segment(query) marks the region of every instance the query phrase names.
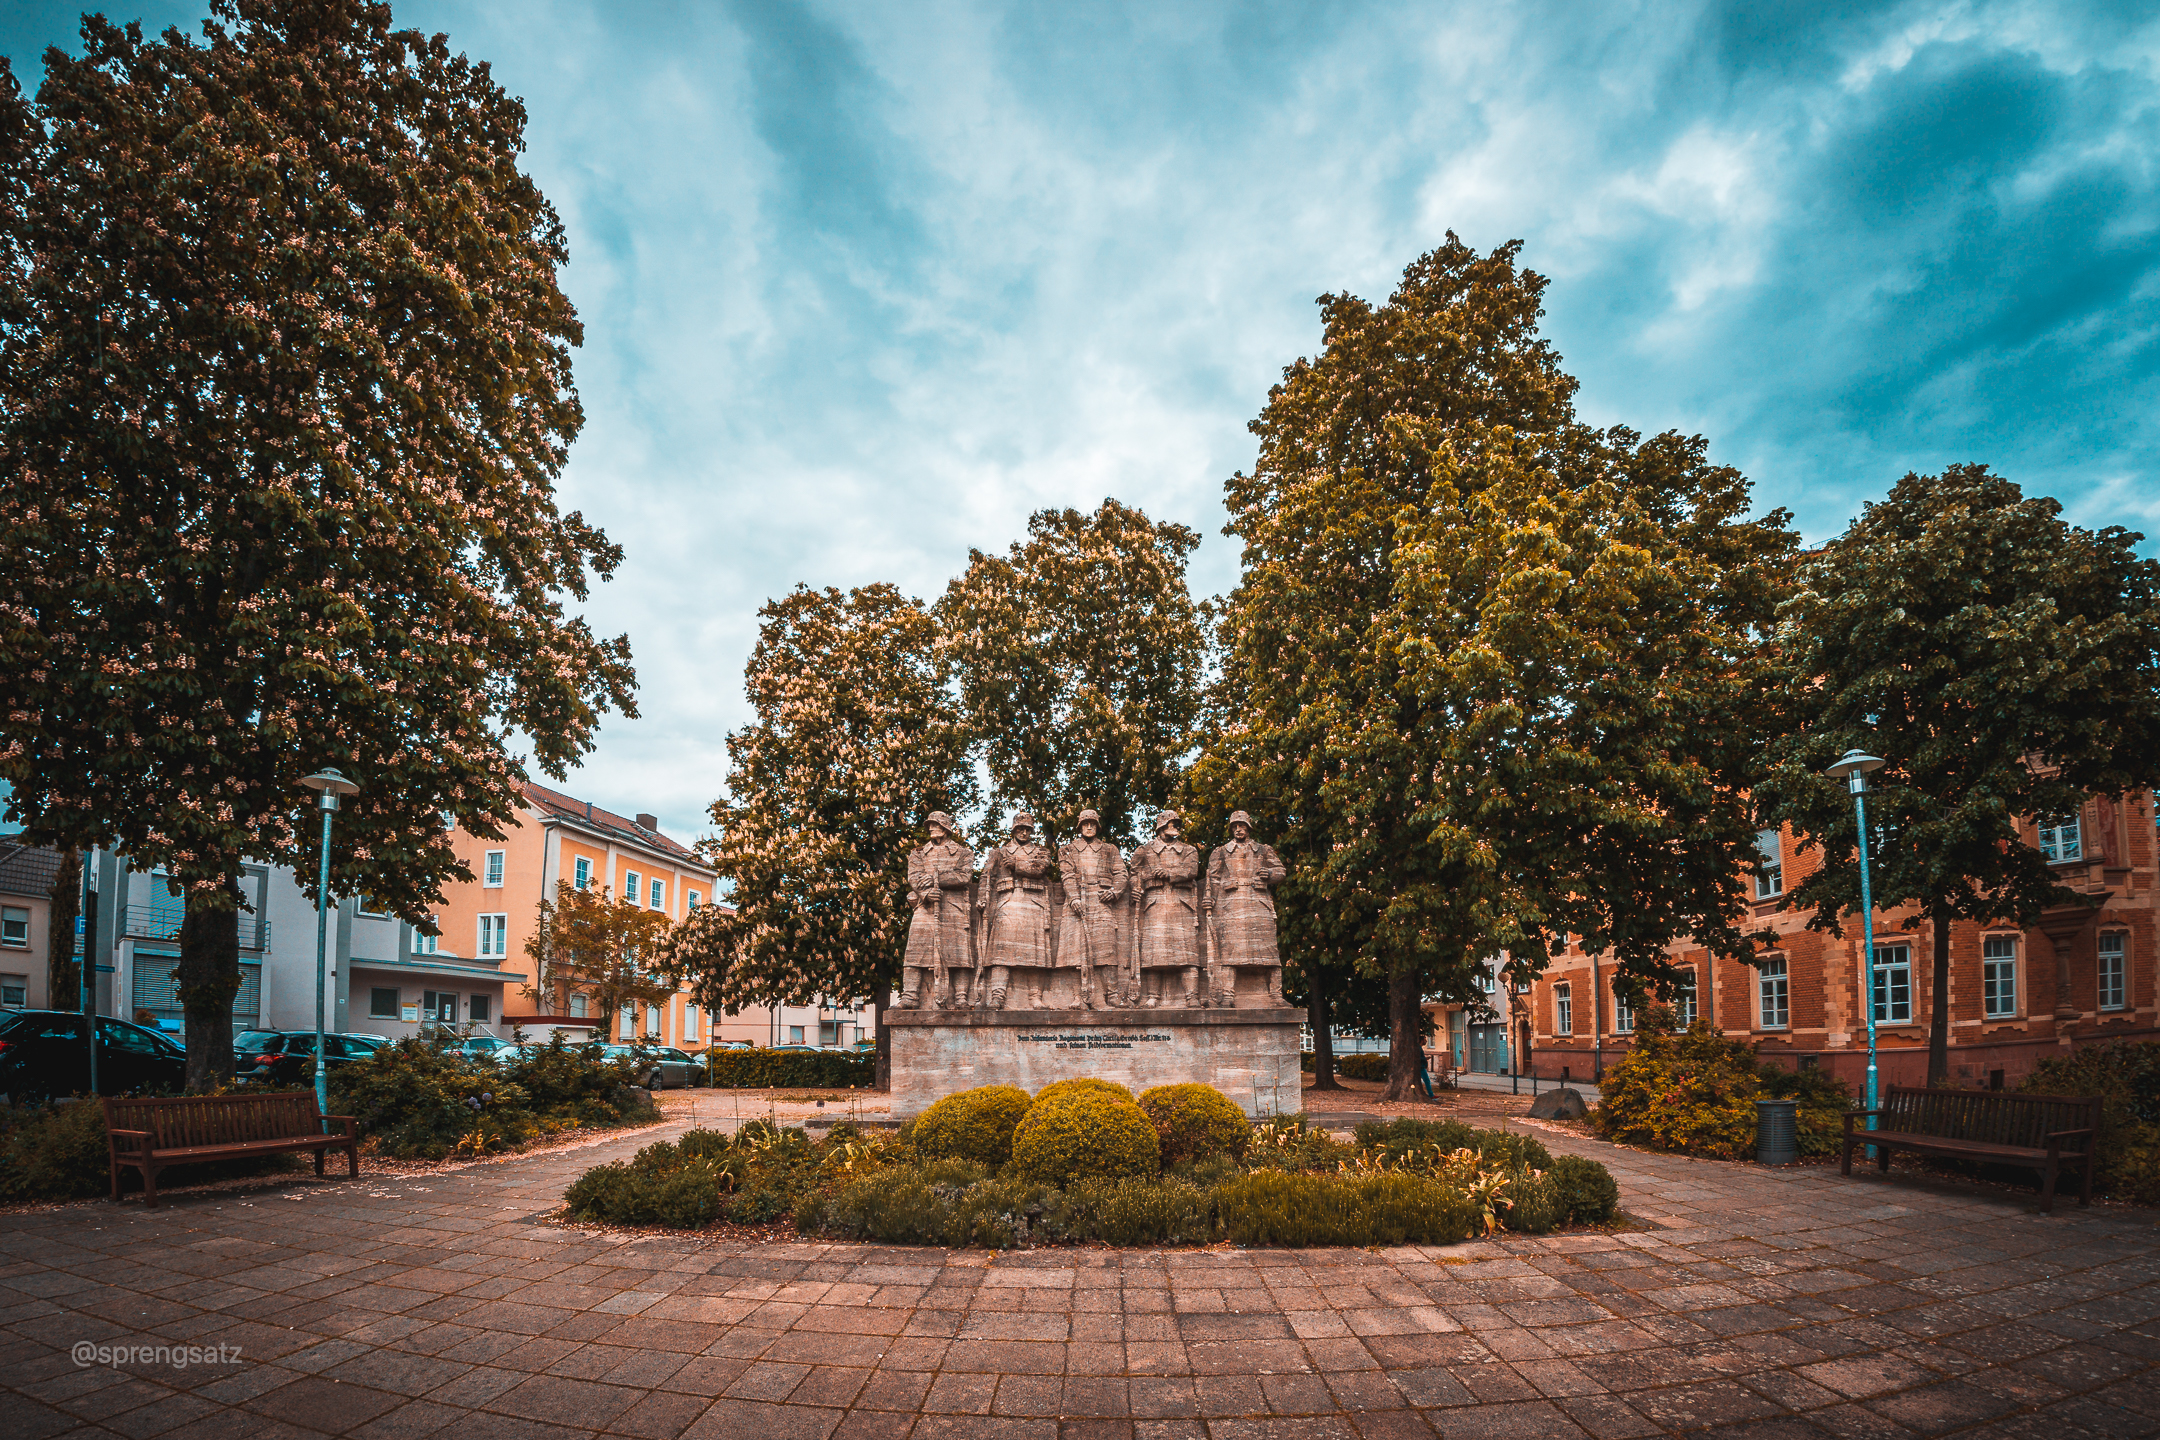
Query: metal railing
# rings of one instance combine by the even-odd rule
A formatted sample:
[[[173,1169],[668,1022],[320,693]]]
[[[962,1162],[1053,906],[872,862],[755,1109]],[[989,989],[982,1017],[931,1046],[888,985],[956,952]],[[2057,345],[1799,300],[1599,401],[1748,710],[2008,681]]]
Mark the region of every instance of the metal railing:
[[[123,912],[123,934],[130,938],[162,942],[177,942],[184,918],[182,907],[163,905],[130,905]],[[239,945],[242,950],[261,951],[269,947],[272,923],[256,914],[241,911],[236,917]]]

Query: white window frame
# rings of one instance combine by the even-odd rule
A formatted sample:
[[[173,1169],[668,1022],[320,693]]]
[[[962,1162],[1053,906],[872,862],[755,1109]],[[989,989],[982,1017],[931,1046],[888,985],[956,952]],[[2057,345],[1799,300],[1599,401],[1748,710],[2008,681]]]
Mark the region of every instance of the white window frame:
[[[31,911],[26,907],[7,906],[0,908],[0,945],[6,948],[27,950],[30,946]]]
[[[507,954],[507,913],[495,913],[479,915],[478,920],[478,958],[505,958]]]
[[[686,906],[687,910],[693,911],[700,907],[702,902],[700,892],[693,890],[686,890]]]
[[[1697,1015],[1698,993],[1698,978],[1693,970],[1689,969],[1681,979],[1672,986],[1672,997],[1669,1003],[1674,1013],[1678,1027],[1684,1029],[1693,1024]]]
[[[1611,990],[1611,996],[1614,1034],[1632,1034],[1635,1027],[1635,1019],[1632,1005],[1625,998],[1619,986],[1615,983]]]
[[[1876,946],[1874,954],[1874,990],[1872,1001],[1876,1026],[1913,1023],[1913,996],[1911,946],[1906,944]]]
[[[2014,1019],[2019,1017],[2019,936],[2007,934],[1983,936],[1982,981],[1983,1018],[1990,1020]]]
[[[788,1044],[804,1044],[804,1027],[800,1025],[788,1026],[789,1033]]]
[[[506,852],[502,850],[490,850],[485,852],[483,867],[483,888],[503,888],[505,883],[505,862]]]
[[[666,910],[666,880],[659,878],[651,878],[648,882],[648,890],[649,908],[662,911]]]
[[[1777,828],[1759,830],[1756,835],[1756,844],[1760,867],[1755,877],[1755,898],[1760,899],[1773,898],[1783,893],[1781,836]]]
[[[642,900],[641,889],[641,872],[625,870],[624,896],[631,905],[640,905]]]
[[[2081,813],[2074,811],[2064,815],[2041,821],[2038,827],[2038,847],[2047,863],[2068,863],[2083,859]]]
[[[592,869],[592,863],[588,857],[578,857],[574,859],[573,872],[573,888],[581,892],[590,888]]]
[[[695,1043],[698,1039],[698,1008],[695,1003],[685,1002],[683,1014],[682,1038],[687,1042]]]
[[[647,1004],[645,1016],[646,1027],[644,1033],[656,1036],[664,1035],[664,1024],[661,1007]]]
[[[2107,931],[2098,935],[2096,965],[2096,1009],[2105,1012],[2122,1011],[2128,1008],[2127,960],[2128,936],[2124,931]]]
[[[439,953],[439,935],[430,935],[424,933],[416,926],[413,931],[412,942],[413,953],[431,955]],[[429,916],[430,922],[440,926],[439,917]]]
[[[9,973],[0,976],[0,1009],[26,1009],[28,975]]]
[[[635,1006],[626,1004],[618,1013],[617,1021],[618,1041],[633,1041],[637,1038],[635,1029],[636,1023]]]
[[[573,992],[569,997],[569,1006],[570,1018],[584,1019],[589,1017],[589,998],[585,992]]]
[[[1570,984],[1566,982],[1556,983],[1553,990],[1555,1022],[1555,1034],[1561,1036],[1572,1036],[1572,996]]]
[[[1791,1030],[1790,1002],[1790,977],[1787,956],[1765,956],[1758,962],[1758,1028],[1765,1030]]]

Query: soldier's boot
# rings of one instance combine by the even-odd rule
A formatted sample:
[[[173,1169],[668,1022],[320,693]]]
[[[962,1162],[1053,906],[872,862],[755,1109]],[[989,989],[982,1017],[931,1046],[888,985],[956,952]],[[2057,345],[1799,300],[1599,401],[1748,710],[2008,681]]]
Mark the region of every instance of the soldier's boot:
[[[1109,1009],[1122,1008],[1122,997],[1117,986],[1117,973],[1114,968],[1098,967],[1096,973],[1098,978],[1097,991],[1099,1008]]]
[[[1004,1010],[1007,991],[1004,987],[994,987],[989,992],[985,1008],[996,1011]]]
[[[893,1008],[901,1010],[910,1010],[921,1008],[921,1001],[917,992],[912,989],[902,991]]]
[[[1028,988],[1029,995],[1027,1008],[1031,1010],[1042,1010],[1052,1008],[1044,999],[1042,980],[1038,979],[1030,982]]]

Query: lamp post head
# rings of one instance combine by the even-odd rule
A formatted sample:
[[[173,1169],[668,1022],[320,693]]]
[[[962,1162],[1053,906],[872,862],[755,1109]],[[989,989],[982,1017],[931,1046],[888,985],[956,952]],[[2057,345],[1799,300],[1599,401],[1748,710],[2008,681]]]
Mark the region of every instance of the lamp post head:
[[[359,787],[334,768],[327,768],[301,779],[298,783],[303,787],[319,791],[319,807],[326,811],[335,811],[339,806],[340,797],[356,794]]]
[[[1857,749],[1847,751],[1838,761],[1825,768],[1824,773],[1830,777],[1847,779],[1852,793],[1858,794],[1866,791],[1866,775],[1884,766],[1887,762]]]

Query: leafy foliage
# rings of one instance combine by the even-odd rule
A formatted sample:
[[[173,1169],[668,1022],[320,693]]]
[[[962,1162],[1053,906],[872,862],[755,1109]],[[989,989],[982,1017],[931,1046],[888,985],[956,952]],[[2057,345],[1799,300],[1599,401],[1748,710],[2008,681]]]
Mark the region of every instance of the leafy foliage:
[[[975,796],[965,728],[947,693],[947,674],[929,613],[891,585],[877,584],[848,592],[802,588],[761,608],[761,629],[745,678],[756,720],[730,736],[727,792],[710,810],[719,835],[703,847],[710,863],[733,882],[732,904],[702,907],[677,926],[669,963],[696,978],[700,1001],[715,1009],[885,996],[899,979],[910,915],[906,862],[929,812],[964,812]]]
[[[2103,1101],[2096,1151],[2095,1188],[2112,1197],[2146,1205],[2160,1205],[2160,1044],[2118,1040],[2075,1050],[2067,1055],[2044,1059],[2019,1087],[2023,1093],[2101,1097]]]
[[[366,1144],[396,1159],[434,1159],[505,1151],[566,1129],[652,1122],[658,1114],[636,1089],[632,1061],[604,1058],[596,1047],[568,1046],[559,1031],[549,1044],[497,1065],[475,1060],[424,1037],[407,1038],[329,1073],[332,1111],[355,1116]]]
[[[1504,950],[1522,979],[1566,933],[1615,956],[1625,976],[1663,979],[1667,943],[1685,934],[1722,951],[1737,949],[1741,902],[1732,878],[1752,851],[1753,824],[1743,798],[1763,686],[1750,627],[1768,621],[1777,573],[1794,546],[1781,512],[1750,522],[1747,481],[1708,461],[1703,440],[1586,429],[1573,419],[1574,384],[1537,330],[1545,279],[1517,268],[1515,244],[1481,257],[1453,237],[1412,264],[1386,305],[1327,295],[1322,354],[1288,367],[1257,421],[1258,464],[1227,484],[1230,531],[1244,540],[1243,575],[1225,610],[1217,727],[1186,788],[1204,834],[1236,805],[1252,811],[1291,869],[1280,891],[1284,958],[1304,970],[1353,974],[1388,985],[1394,1099],[1413,1083],[1426,994],[1471,1002],[1475,965]]]
[[[1079,1090],[1035,1100],[1015,1129],[1012,1147],[1012,1165],[1018,1175],[1039,1183],[1062,1186],[1080,1178],[1105,1179],[1154,1176],[1160,1169],[1160,1142],[1149,1118],[1133,1101],[1088,1090]]]
[[[615,899],[606,885],[581,890],[565,881],[558,881],[554,898],[540,901],[537,924],[525,947],[535,966],[535,980],[522,988],[543,1010],[570,1013],[569,994],[586,994],[602,1034],[613,1034],[616,1013],[664,1003],[675,993],[675,984],[652,965],[665,951],[674,924],[665,912],[646,908],[627,898]]]
[[[1207,639],[1202,609],[1192,601],[1185,580],[1186,559],[1200,538],[1186,526],[1154,522],[1137,509],[1106,498],[1091,516],[1072,509],[1038,511],[1029,520],[1029,539],[1001,557],[971,550],[969,565],[936,606],[942,647],[955,673],[966,718],[992,780],[988,825],[1001,830],[1008,810],[1032,809],[1052,837],[1071,836],[1081,808],[1099,811],[1105,837],[1126,848],[1138,841],[1141,814],[1167,805],[1194,741]]]
[[[1033,1102],[1025,1091],[1013,1086],[987,1086],[942,1097],[914,1121],[908,1136],[920,1154],[928,1159],[963,1159],[996,1169],[1011,1161],[1014,1132]]]
[[[1620,1189],[1608,1169],[1599,1163],[1580,1156],[1564,1155],[1556,1158],[1546,1172],[1565,1208],[1567,1219],[1576,1223],[1601,1224],[1609,1222],[1618,1215]]]
[[[874,1080],[874,1060],[871,1056],[830,1051],[786,1051],[762,1048],[749,1050],[711,1049],[704,1056],[710,1084],[715,1088],[838,1087],[867,1087]]]
[[[10,694],[0,718],[0,776],[32,841],[118,845],[142,868],[166,867],[193,910],[212,912],[226,938],[183,971],[194,1088],[230,1077],[229,1004],[238,976],[232,918],[242,857],[285,863],[312,889],[314,830],[298,779],[333,763],[362,785],[337,827],[332,883],[422,923],[448,881],[469,879],[440,816],[489,837],[515,815],[524,774],[511,731],[551,775],[588,749],[604,708],[635,714],[627,640],[602,640],[565,611],[622,553],[579,515],[557,513],[554,481],[583,419],[569,369],[582,330],[555,276],[568,257],[558,216],[518,163],[526,114],[482,66],[415,31],[392,31],[388,6],[349,0],[216,0],[203,42],[84,18],[80,56],[49,50],[34,116],[4,105],[19,174],[19,282],[0,321],[0,663]]]
[[[110,1193],[109,1153],[102,1108],[90,1100],[52,1106],[0,1106],[0,1202],[55,1201],[84,1198]],[[299,1168],[305,1157],[278,1155],[170,1166],[159,1170],[160,1186],[174,1187],[216,1179],[270,1173]],[[127,1168],[121,1172],[122,1189],[141,1188],[141,1172]]]
[[[1799,570],[1796,591],[1781,612],[1774,645],[1788,712],[1758,796],[1765,815],[1786,820],[1822,864],[1787,893],[1786,904],[1810,910],[1809,927],[1837,932],[1860,909],[1855,808],[1844,784],[1820,772],[1849,748],[1883,757],[1868,794],[1873,902],[1878,910],[1916,905],[1907,929],[1933,924],[1929,1083],[1947,1078],[1949,937],[1952,920],[2033,922],[2044,908],[2082,901],[2057,881],[2031,839],[2032,818],[2076,813],[2085,799],[2160,785],[2160,562],[2136,556],[2139,535],[2114,527],[2093,532],[2063,523],[2057,501],[2030,496],[1983,465],[1953,465],[1937,476],[1911,474]]]
[[[1472,1234],[1477,1212],[1474,1204],[1462,1191],[1437,1180],[1403,1172],[1321,1175],[1262,1170],[1226,1183],[1218,1189],[1216,1199],[1224,1237],[1237,1244],[1284,1246],[1349,1246],[1457,1243]]]
[[[1094,1077],[1075,1077],[1053,1082],[1037,1093],[1034,1098],[1038,1103],[1077,1094],[1089,1093],[1128,1103],[1134,1102],[1135,1097],[1129,1088],[1117,1083]]]
[[[1353,1133],[1356,1144],[1390,1160],[1400,1161],[1435,1150],[1444,1154],[1467,1149],[1481,1160],[1505,1169],[1551,1169],[1555,1162],[1547,1148],[1534,1137],[1501,1130],[1482,1129],[1454,1120],[1430,1121],[1402,1116],[1387,1122],[1368,1121],[1357,1126]]]
[[[1251,1126],[1241,1109],[1213,1087],[1196,1083],[1154,1087],[1140,1095],[1138,1104],[1156,1128],[1163,1166],[1179,1166],[1197,1158],[1216,1155],[1241,1156],[1251,1138]]]
[[[1699,1020],[1681,1034],[1639,1029],[1627,1054],[1606,1072],[1601,1103],[1590,1111],[1591,1123],[1607,1138],[1631,1144],[1726,1160],[1746,1159],[1754,1150],[1757,1118],[1754,1103],[1761,1091],[1752,1045],[1718,1035],[1705,1020]]]

